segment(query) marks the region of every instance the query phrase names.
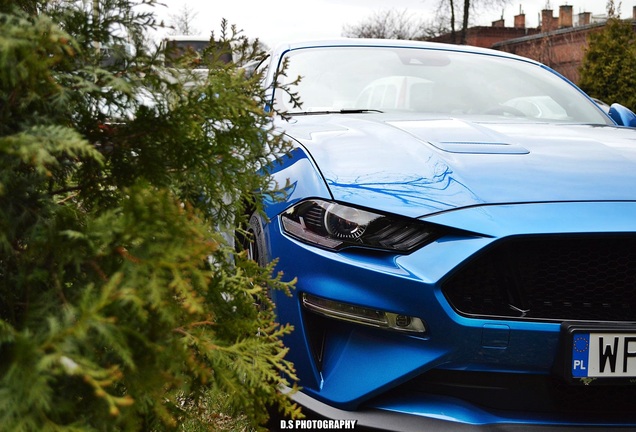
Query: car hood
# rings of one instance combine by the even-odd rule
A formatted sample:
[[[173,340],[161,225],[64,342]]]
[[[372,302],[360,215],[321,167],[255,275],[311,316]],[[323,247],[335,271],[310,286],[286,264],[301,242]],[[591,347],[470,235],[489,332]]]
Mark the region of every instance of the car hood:
[[[380,210],[417,217],[468,206],[488,204],[583,201],[636,201],[636,130],[618,127],[515,122],[470,121],[456,118],[401,118],[375,114],[357,115],[339,114],[297,116],[285,125],[286,133],[302,145],[315,161],[334,199]]]

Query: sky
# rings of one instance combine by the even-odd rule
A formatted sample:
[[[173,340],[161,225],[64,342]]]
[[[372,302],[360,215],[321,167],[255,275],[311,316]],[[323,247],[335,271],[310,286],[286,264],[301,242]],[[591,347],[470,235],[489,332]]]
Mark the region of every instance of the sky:
[[[338,38],[342,36],[343,28],[367,21],[373,16],[386,10],[405,11],[417,21],[428,21],[434,19],[436,7],[441,0],[240,0],[164,0],[165,7],[157,7],[157,15],[168,24],[172,16],[180,15],[185,5],[195,15],[193,26],[203,36],[209,36],[211,31],[219,32],[221,19],[225,18],[239,29],[250,39],[257,38],[270,47],[293,40]],[[606,13],[606,0],[509,0],[505,7],[477,7],[472,16],[472,25],[489,25],[503,16],[506,26],[513,26],[513,18],[521,10],[526,14],[526,27],[538,27],[541,10],[547,6],[554,11],[554,16],[558,16],[559,5],[571,5],[575,16],[580,12],[590,12],[594,15],[602,15]],[[622,0],[621,5],[621,16],[627,18],[632,16],[632,9],[636,4],[636,0]],[[460,0],[456,0],[456,3],[464,3]],[[620,0],[614,0],[617,6]]]

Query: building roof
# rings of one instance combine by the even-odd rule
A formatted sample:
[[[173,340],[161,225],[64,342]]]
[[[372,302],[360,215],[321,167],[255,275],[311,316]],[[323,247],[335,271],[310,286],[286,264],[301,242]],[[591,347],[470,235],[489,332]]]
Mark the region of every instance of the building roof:
[[[527,42],[547,37],[552,37],[576,32],[585,31],[604,26],[607,22],[597,22],[592,24],[556,29],[551,31],[538,33],[526,36],[504,40],[493,44],[492,48],[497,49],[503,46]]]

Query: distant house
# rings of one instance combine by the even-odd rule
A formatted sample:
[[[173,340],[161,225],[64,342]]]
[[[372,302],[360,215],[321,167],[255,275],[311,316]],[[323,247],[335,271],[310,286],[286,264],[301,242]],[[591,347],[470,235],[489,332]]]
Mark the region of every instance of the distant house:
[[[536,28],[527,28],[525,25],[525,14],[520,14],[515,16],[514,27],[505,27],[503,18],[492,22],[492,26],[479,26],[471,27],[466,30],[466,41],[467,45],[477,46],[486,48],[490,48],[495,44],[502,41],[523,37],[540,33],[540,29]],[[453,43],[451,32],[428,40],[436,42],[449,43]],[[459,40],[459,31],[456,36],[458,42]]]
[[[166,66],[170,67],[174,65],[175,60],[187,54],[198,64],[193,64],[194,68],[203,69],[206,67],[203,58],[205,50],[210,47],[211,39],[210,37],[191,35],[173,35],[163,39],[162,44],[165,54],[165,62]],[[232,56],[230,52],[221,53],[221,60],[227,63],[232,62]],[[220,45],[218,48],[221,49]]]
[[[552,10],[546,9],[542,11],[541,18],[540,33],[528,37],[506,40],[493,44],[492,48],[531,58],[546,64],[575,83],[579,81],[580,76],[579,71],[588,42],[588,34],[600,31],[606,24],[606,16],[594,16],[589,12],[578,13],[575,21],[573,14],[573,5],[564,5],[559,8],[559,16],[554,18]]]
[[[588,11],[573,15],[573,5],[561,5],[558,16],[554,16],[554,11],[550,9],[544,9],[541,13],[541,24],[536,28],[526,28],[525,23],[525,14],[521,13],[514,17],[514,27],[506,27],[503,19],[494,21],[491,27],[481,26],[467,29],[467,44],[496,49],[530,58],[546,64],[577,84],[580,77],[579,71],[588,41],[588,34],[602,30],[606,23],[607,17],[603,15],[594,15]],[[431,40],[450,43],[450,34],[446,34]],[[632,23],[636,32],[636,6],[634,6]]]

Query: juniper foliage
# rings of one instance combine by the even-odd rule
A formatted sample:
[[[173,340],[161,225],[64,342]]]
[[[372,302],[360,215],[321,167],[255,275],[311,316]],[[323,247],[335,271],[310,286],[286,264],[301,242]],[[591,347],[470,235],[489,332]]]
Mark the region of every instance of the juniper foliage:
[[[204,422],[199,413],[209,391],[230,395],[230,405],[256,426],[267,421],[267,406],[278,405],[290,415],[298,415],[298,408],[276,390],[280,384],[293,385],[294,371],[280,338],[292,329],[275,323],[263,286],[289,291],[293,284],[235,252],[228,237],[248,207],[258,209],[259,199],[250,192],[271,190],[268,179],[255,174],[276,154],[286,151],[286,145],[270,126],[268,114],[264,112],[258,74],[247,78],[235,64],[220,61],[220,46],[262,55],[234,29],[226,24],[209,56],[208,73],[203,77],[183,68],[164,68],[159,50],[149,49],[144,42],[147,30],[157,25],[152,10],[156,0],[118,0],[72,1],[20,0],[0,3],[0,425],[6,431],[130,431],[177,430],[182,423]]]

